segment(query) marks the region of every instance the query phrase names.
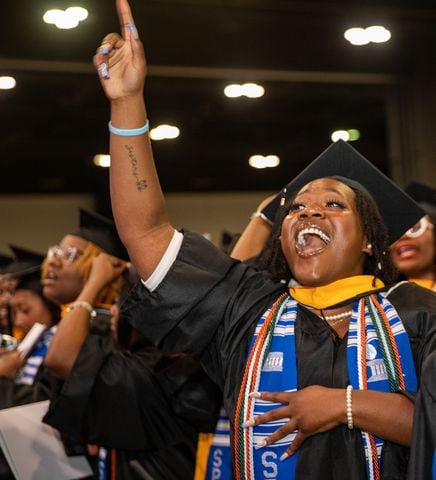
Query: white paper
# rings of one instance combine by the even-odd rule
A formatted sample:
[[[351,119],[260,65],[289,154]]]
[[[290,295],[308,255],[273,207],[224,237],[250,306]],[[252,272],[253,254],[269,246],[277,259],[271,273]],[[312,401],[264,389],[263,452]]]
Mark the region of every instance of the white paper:
[[[48,425],[42,423],[42,418],[48,408],[49,401],[44,401],[21,406],[0,410],[0,446],[17,480],[73,480],[83,478],[93,474],[89,464],[84,456],[67,457],[58,432]]]
[[[47,326],[43,324],[36,322],[29,331],[23,339],[19,344],[17,348],[21,353],[21,357],[23,358],[27,356],[39,339],[44,331],[46,330]]]

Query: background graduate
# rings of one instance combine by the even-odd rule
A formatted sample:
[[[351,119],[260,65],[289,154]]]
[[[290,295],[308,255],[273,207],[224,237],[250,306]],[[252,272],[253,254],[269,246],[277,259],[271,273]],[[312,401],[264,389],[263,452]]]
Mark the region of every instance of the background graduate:
[[[405,278],[433,291],[436,291],[436,236],[434,228],[436,220],[436,189],[422,183],[413,181],[406,185],[405,190],[423,209],[426,214],[416,224],[406,231],[402,237],[391,246],[391,253],[392,259],[395,265]]]
[[[66,380],[53,398],[45,421],[72,439],[83,444],[99,445],[99,478],[137,479],[139,471],[156,480],[177,479],[184,480],[193,477],[197,442],[197,430],[209,431],[214,428],[219,401],[216,386],[205,376],[197,362],[185,355],[163,356],[133,328],[119,318],[116,339],[110,334],[110,318],[119,314],[117,304],[124,291],[129,291],[130,277],[136,278],[128,267],[128,258],[111,220],[81,210],[79,230],[63,238],[56,249],[57,255],[52,254],[47,258],[44,279],[44,289],[51,298],[64,305],[64,315],[46,359],[46,365],[59,379]]]

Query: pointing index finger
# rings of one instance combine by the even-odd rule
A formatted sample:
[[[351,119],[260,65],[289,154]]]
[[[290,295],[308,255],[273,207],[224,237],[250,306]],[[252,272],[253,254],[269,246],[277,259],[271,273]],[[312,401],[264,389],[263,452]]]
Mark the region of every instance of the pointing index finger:
[[[130,6],[127,0],[116,0],[116,7],[120,24],[121,31],[123,36],[124,40],[129,40],[135,27],[134,21],[130,7]]]

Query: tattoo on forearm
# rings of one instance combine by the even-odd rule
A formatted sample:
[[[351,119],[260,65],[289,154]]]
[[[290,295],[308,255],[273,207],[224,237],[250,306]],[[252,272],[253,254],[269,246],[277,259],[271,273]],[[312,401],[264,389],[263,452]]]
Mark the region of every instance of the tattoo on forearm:
[[[145,179],[140,179],[138,171],[138,162],[134,153],[134,149],[133,146],[129,145],[123,145],[126,150],[128,154],[132,168],[132,173],[135,179],[136,183],[137,190],[140,191],[144,190],[148,187],[147,182]]]

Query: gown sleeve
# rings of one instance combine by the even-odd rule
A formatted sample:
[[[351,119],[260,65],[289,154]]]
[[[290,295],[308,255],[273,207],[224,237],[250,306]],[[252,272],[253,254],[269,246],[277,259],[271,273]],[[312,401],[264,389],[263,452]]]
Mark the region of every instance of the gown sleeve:
[[[197,362],[185,356],[164,357],[155,350],[146,349],[135,352],[115,350],[111,337],[89,334],[72,370],[57,396],[53,398],[44,421],[56,428],[75,441],[100,445],[123,450],[150,450],[165,449],[170,445],[192,440],[196,435],[196,429],[211,429],[216,420],[220,399],[217,389],[201,370]]]
[[[184,232],[184,239],[176,260],[163,280],[155,290],[149,291],[140,281],[135,287],[122,307],[122,315],[149,340],[165,353],[174,352],[184,352],[199,359],[208,376],[224,391],[224,405],[231,418],[246,360],[246,356],[255,326],[259,318],[284,289],[284,285],[272,282],[266,274],[229,257],[200,235],[190,232]]]
[[[3,409],[26,404],[46,400],[50,398],[51,386],[53,381],[53,377],[46,370],[42,364],[38,370],[37,374],[32,385],[20,384],[16,384],[14,380],[8,378],[0,377],[0,409]]]
[[[34,387],[31,385],[16,385],[13,379],[5,378],[0,378],[0,409],[3,409],[28,403],[32,403],[33,399]]]
[[[173,265],[159,286],[151,292],[139,281],[122,307],[122,315],[148,339],[165,352],[186,352],[195,357],[200,355],[218,334],[224,342],[232,342],[236,345],[258,319],[258,313],[262,313],[283,286],[273,283],[266,275],[245,264],[231,258],[200,235],[190,232],[185,232],[181,249]]]

